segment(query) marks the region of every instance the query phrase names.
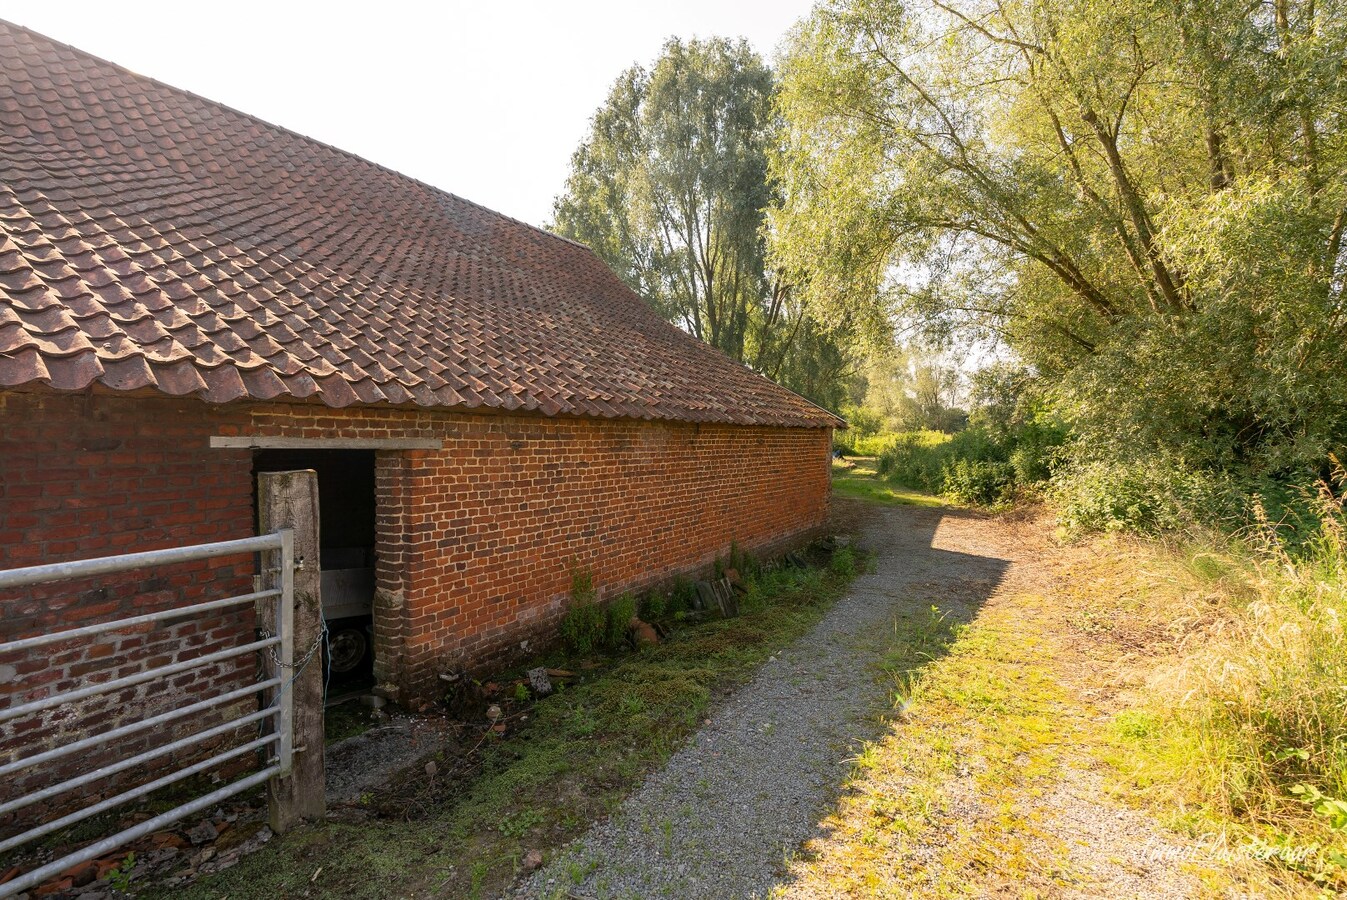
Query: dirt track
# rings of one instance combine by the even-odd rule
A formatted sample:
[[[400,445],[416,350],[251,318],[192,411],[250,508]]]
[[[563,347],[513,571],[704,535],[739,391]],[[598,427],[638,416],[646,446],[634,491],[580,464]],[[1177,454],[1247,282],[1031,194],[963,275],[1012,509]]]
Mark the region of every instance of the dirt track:
[[[610,818],[521,886],[523,897],[865,897],[888,896],[1190,897],[1211,894],[1187,869],[1220,865],[1164,828],[1150,815],[1105,800],[1100,763],[1090,744],[1128,665],[1114,644],[1084,639],[1059,588],[1090,565],[1093,548],[1058,546],[1045,520],[988,516],[967,511],[838,501],[837,522],[873,555],[873,566],[810,634],[782,652],[710,718],[704,728]],[[895,719],[890,688],[876,665],[900,638],[894,628],[928,615],[935,607],[943,627],[968,622],[964,635],[993,634],[986,660],[928,654],[920,668],[971,663],[969,692],[989,690],[980,680],[1009,684],[1006,720],[1038,735],[1022,742],[956,705],[919,702]],[[956,747],[951,755],[909,752],[929,747]],[[855,772],[851,764],[867,745],[866,767]]]

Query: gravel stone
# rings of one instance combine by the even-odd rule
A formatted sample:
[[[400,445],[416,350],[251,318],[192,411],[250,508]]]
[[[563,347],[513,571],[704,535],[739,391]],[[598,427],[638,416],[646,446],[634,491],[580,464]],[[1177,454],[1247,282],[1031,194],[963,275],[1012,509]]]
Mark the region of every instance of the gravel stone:
[[[817,832],[820,819],[834,800],[859,744],[879,734],[882,713],[888,712],[889,693],[875,666],[898,611],[911,611],[911,586],[951,576],[953,565],[959,577],[994,584],[1004,570],[1003,560],[931,550],[931,541],[944,511],[904,509],[900,518],[879,510],[863,519],[857,542],[876,557],[876,571],[861,575],[809,634],[781,652],[715,712],[707,724],[606,821],[600,823],[516,887],[514,896],[548,898],[558,896],[607,897],[747,898],[764,896],[784,873],[787,857]],[[587,872],[580,884],[573,883],[571,873]]]
[[[418,716],[398,711],[389,723],[352,737],[326,748],[326,793],[329,804],[354,803],[365,792],[379,790],[396,774],[413,766],[420,760],[446,746],[452,740],[452,723],[443,716]]]

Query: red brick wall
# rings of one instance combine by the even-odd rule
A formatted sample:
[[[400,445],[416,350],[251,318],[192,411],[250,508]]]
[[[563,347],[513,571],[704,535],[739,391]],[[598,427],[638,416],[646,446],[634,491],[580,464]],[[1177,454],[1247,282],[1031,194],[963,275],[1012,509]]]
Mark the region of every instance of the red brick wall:
[[[604,598],[706,565],[735,541],[749,550],[787,541],[820,527],[826,516],[830,436],[827,431],[470,414],[388,409],[332,410],[321,406],[262,404],[212,408],[193,400],[0,393],[0,568],[247,536],[253,532],[251,452],[209,448],[210,436],[251,434],[317,438],[432,438],[444,441],[443,450],[379,451],[376,468],[379,597],[376,608],[377,675],[401,689],[403,698],[435,696],[440,671],[495,665],[518,651],[520,641],[548,636],[563,609],[573,564],[590,569]],[[0,635],[8,639],[43,629],[117,617],[248,588],[252,560],[236,558],[100,588],[82,585],[57,597],[38,594],[0,597]],[[122,669],[165,654],[203,653],[251,633],[251,616],[233,615],[211,624],[155,630],[115,649],[68,650],[20,661],[0,660],[0,706],[70,683],[99,654],[139,654]],[[32,724],[46,743],[70,738],[59,722]],[[163,693],[163,703],[198,689],[199,680],[187,679]],[[206,674],[227,681],[251,676],[243,664]],[[0,762],[17,737],[0,724]]]
[[[379,551],[388,571],[381,583],[401,586],[401,675],[397,682],[417,693],[434,688],[436,674],[458,667],[481,668],[517,651],[520,640],[548,634],[564,609],[573,565],[591,570],[603,598],[647,586],[713,561],[735,542],[746,549],[759,549],[815,529],[824,522],[829,486],[829,435],[823,431],[697,426],[629,422],[565,421],[462,417],[438,423],[434,435],[447,441],[444,451],[410,451],[381,468],[380,491],[406,498],[399,514],[380,531],[388,546],[402,540],[396,556]]]
[[[444,441],[443,449],[380,452],[377,466],[379,595],[375,616],[377,676],[405,692],[403,698],[434,696],[441,671],[489,668],[520,652],[520,641],[548,637],[564,609],[573,565],[590,569],[604,599],[708,565],[735,542],[749,551],[789,542],[823,526],[829,497],[831,433],[825,429],[791,429],[382,410],[340,411],[273,406],[254,409],[245,431],[262,435],[301,437],[430,438]]]
[[[202,443],[203,423],[164,403],[116,403],[79,397],[0,394],[0,569],[250,536],[252,532],[251,462],[245,453],[223,456]],[[154,628],[102,635],[0,656],[0,708],[224,649],[252,640],[253,616],[247,608],[208,615]],[[253,559],[248,555],[155,569],[85,582],[65,582],[0,593],[0,641],[126,617],[251,590]],[[0,764],[68,743],[93,732],[105,731],[129,718],[153,715],[203,697],[217,685],[241,686],[254,679],[255,659],[244,656],[189,671],[0,724]],[[99,753],[75,753],[56,763],[1,778],[0,799],[87,771],[92,765],[106,763],[213,724],[256,704],[244,702],[124,739]],[[63,804],[43,804],[19,814],[58,812],[80,799],[69,795]],[[150,766],[162,772],[172,759]]]

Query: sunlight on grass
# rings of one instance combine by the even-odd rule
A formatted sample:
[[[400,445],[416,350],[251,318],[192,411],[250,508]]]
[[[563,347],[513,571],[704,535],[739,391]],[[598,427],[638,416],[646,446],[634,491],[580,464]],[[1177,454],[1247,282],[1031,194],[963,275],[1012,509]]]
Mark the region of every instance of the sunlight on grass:
[[[835,460],[832,469],[834,493],[839,496],[891,505],[905,505],[931,507],[948,505],[939,498],[917,491],[891,484],[878,476],[875,468],[876,460],[872,457],[853,457],[846,461],[850,466]]]
[[[811,842],[793,860],[772,897],[887,897],[1046,896],[1099,889],[1100,861],[1078,847],[1076,820],[1112,821],[1122,808],[1154,824],[1153,850],[1182,855],[1181,876],[1193,878],[1194,896],[1318,897],[1319,887],[1259,861],[1257,836],[1222,827],[1198,802],[1196,785],[1177,800],[1172,781],[1188,769],[1166,754],[1196,752],[1167,739],[1163,714],[1107,699],[1123,684],[1145,697],[1158,659],[1177,649],[1181,632],[1170,619],[1182,602],[1193,602],[1192,583],[1173,576],[1158,552],[1132,542],[1099,540],[1088,553],[1057,564],[1057,588],[1042,595],[1026,589],[987,601],[966,624],[946,600],[896,619],[880,667],[893,686],[893,707],[887,732],[856,754],[845,794]],[[1211,834],[1229,837],[1230,853],[1221,856]]]
[[[823,826],[830,836],[809,846],[809,855],[794,864],[792,889],[806,887],[821,896],[963,896],[977,891],[968,882],[968,872],[990,872],[1015,883],[1030,875],[1050,882],[1065,866],[1065,854],[1035,826],[1017,801],[1021,791],[1040,791],[1058,768],[1061,749],[1080,740],[1072,720],[1061,721],[1059,712],[1068,699],[1044,660],[1040,638],[1019,628],[1017,611],[984,612],[970,625],[960,624],[947,609],[931,606],[926,612],[897,619],[881,668],[892,681],[900,723],[857,755],[847,796]],[[959,810],[973,794],[978,814],[968,819]]]

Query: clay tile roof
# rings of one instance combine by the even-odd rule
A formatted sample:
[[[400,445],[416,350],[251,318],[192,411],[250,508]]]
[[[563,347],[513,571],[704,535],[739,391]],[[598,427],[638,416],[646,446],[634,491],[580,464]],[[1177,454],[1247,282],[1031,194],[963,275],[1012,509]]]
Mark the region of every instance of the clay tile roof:
[[[152,390],[219,403],[240,399],[316,399],[328,405],[407,404],[431,407],[518,409],[556,414],[811,427],[840,424],[836,417],[749,370],[663,321],[586,248],[315,141],[133,73],[12,24],[0,22],[0,387],[40,384],[56,390]]]

